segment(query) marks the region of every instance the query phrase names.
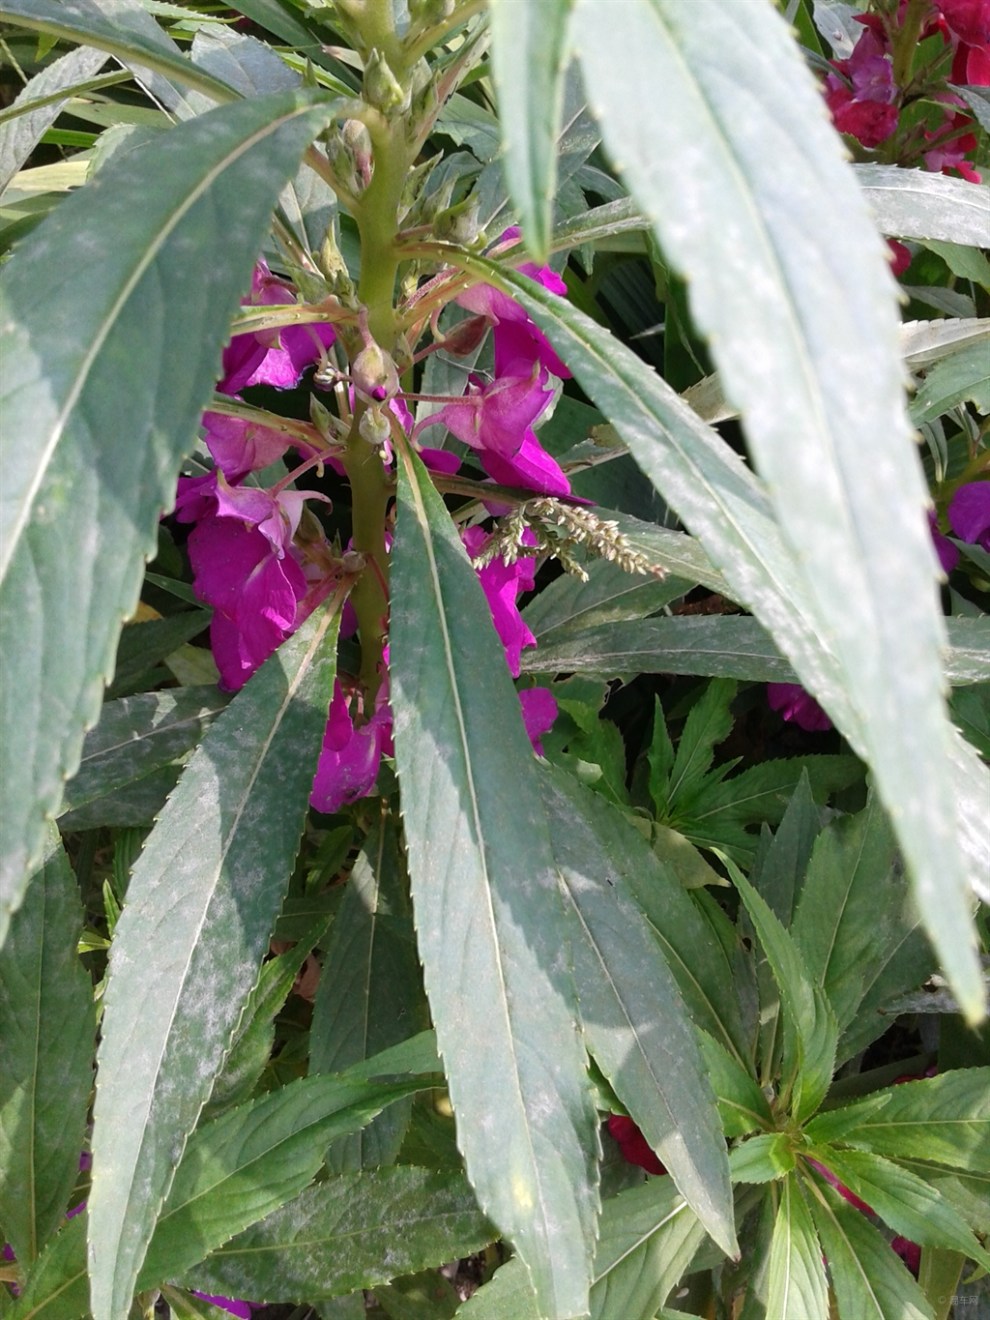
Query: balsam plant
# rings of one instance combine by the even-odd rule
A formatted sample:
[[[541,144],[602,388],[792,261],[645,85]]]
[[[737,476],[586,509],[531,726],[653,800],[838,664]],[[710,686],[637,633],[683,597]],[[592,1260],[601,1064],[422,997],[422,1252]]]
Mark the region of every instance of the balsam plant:
[[[990,1044],[986,1035],[988,654],[990,353],[987,158],[990,8],[985,0],[873,0],[864,14],[830,0],[246,0],[236,7],[134,0],[2,0],[0,46],[20,89],[0,113],[2,839],[0,914],[0,1318],[121,1320],[166,1306],[183,1320],[289,1302],[331,1320],[377,1315],[504,1320],[648,1320],[660,1316],[941,1318],[978,1300],[990,1259]],[[473,1291],[438,1267],[472,1259]]]

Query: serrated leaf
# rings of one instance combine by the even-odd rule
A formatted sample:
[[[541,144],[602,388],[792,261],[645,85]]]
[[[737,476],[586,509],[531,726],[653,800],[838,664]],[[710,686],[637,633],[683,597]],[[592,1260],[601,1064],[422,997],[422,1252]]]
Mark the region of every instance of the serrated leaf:
[[[195,747],[214,716],[227,705],[230,697],[215,687],[198,687],[142,694],[106,703],[101,710],[99,722],[84,740],[79,769],[67,786],[62,806],[63,813],[75,811],[133,783],[168,765]]]
[[[891,945],[905,928],[903,910],[907,900],[906,878],[895,864],[895,841],[886,815],[875,798],[862,813],[832,822],[816,840],[794,918],[792,935],[802,949],[810,975],[824,990],[835,1013],[840,1032],[852,1021],[863,998],[863,988],[875,975]]]
[[[591,1299],[591,1320],[609,1320],[621,1316],[625,1320],[651,1320],[680,1280],[704,1238],[704,1230],[670,1179],[656,1176],[604,1203]]]
[[[58,808],[64,779],[77,768],[84,729],[96,720],[103,683],[111,669],[121,622],[135,606],[145,556],[154,550],[158,517],[172,503],[180,460],[192,445],[199,413],[210,397],[229,323],[261,243],[274,200],[312,134],[333,112],[312,93],[300,93],[219,108],[112,162],[22,242],[0,276],[3,402],[10,441],[4,446],[0,512],[0,647],[5,677],[0,721],[5,805],[0,942],[40,842],[43,818]],[[51,279],[54,252],[64,278]],[[199,255],[193,264],[184,255],[190,247]]]
[[[807,1127],[808,1138],[816,1143],[829,1142],[834,1131],[843,1142],[894,1158],[901,1156],[936,1161],[954,1168],[984,1171],[990,1167],[990,1067],[950,1071],[931,1078],[896,1085],[863,1101],[818,1115]],[[886,1099],[881,1109],[876,1109],[877,1096]]]
[[[191,610],[144,622],[129,623],[123,628],[117,650],[113,676],[107,694],[110,699],[116,699],[133,693],[153,668],[173,652],[209,627],[210,614],[209,610]]]
[[[947,1248],[963,1253],[986,1269],[990,1269],[990,1254],[983,1248],[962,1217],[936,1188],[915,1173],[871,1152],[838,1149],[815,1150],[815,1157],[853,1193],[868,1204],[897,1234],[922,1245]]]
[[[4,18],[57,39],[106,51],[126,65],[132,64],[151,72],[153,87],[158,90],[170,81],[202,93],[213,101],[230,101],[237,95],[231,88],[193,64],[140,4],[132,0],[4,0]],[[168,97],[174,106],[176,97]]]
[[[737,686],[732,679],[716,679],[705,686],[688,714],[678,745],[668,787],[668,810],[676,816],[697,790],[711,767],[715,747],[725,739],[731,731],[734,721],[729,707],[736,694]]]
[[[773,1119],[766,1097],[754,1078],[727,1050],[706,1031],[697,1029],[703,1060],[714,1091],[724,1133],[727,1138],[746,1135],[760,1128],[773,1126]]]
[[[787,1177],[783,1182],[772,1238],[768,1264],[766,1320],[788,1320],[799,1315],[804,1320],[825,1320],[829,1313],[828,1297],[822,1253],[809,1211],[796,1180]]]
[[[49,103],[0,124],[0,194],[30,156],[35,146],[63,110],[66,100],[57,98],[56,93],[65,91],[67,97],[76,93],[76,85],[96,76],[106,62],[106,54],[88,49],[73,50],[49,64],[26,85],[10,105],[11,111],[34,101],[42,101],[55,96]]]
[[[957,350],[933,366],[920,386],[911,407],[911,418],[917,426],[942,416],[951,409],[965,402],[973,402],[980,413],[990,413],[990,334],[985,341],[971,344]]]
[[[428,1018],[419,969],[408,892],[394,824],[387,816],[373,829],[348,877],[345,895],[328,941],[314,1007],[310,1039],[310,1073],[330,1073],[379,1053],[427,1025]],[[394,1105],[375,1123],[330,1150],[327,1161],[329,1172],[338,1173],[394,1163],[409,1121],[410,1105]]]
[[[829,1186],[811,1187],[809,1197],[813,1218],[829,1267],[829,1274],[842,1320],[934,1320],[934,1314],[926,1298],[890,1245],[860,1211],[854,1208]]]
[[[612,813],[566,775],[548,772],[544,789],[553,850],[571,929],[570,946],[587,1048],[705,1228],[728,1255],[737,1253],[728,1166],[714,1095],[705,1072],[700,1049],[676,983],[641,911],[627,894],[623,874],[614,861]]]
[[[878,234],[836,136],[820,114],[820,91],[779,13],[770,6],[727,7],[718,0],[649,0],[625,7],[621,26],[608,0],[578,0],[571,25],[581,68],[615,160],[669,260],[686,279],[694,322],[708,341],[728,394],[739,405],[749,449],[763,478],[778,526],[795,559],[799,599],[838,666],[843,688],[859,716],[879,792],[897,817],[901,841],[914,872],[927,925],[970,1019],[980,1019],[985,1007],[967,901],[967,867],[954,836],[950,736],[938,659],[944,636],[932,548],[924,514],[928,493],[904,406],[897,346],[897,293]],[[760,370],[754,370],[753,339],[760,343]],[[653,113],[639,113],[648,96]],[[868,443],[872,463],[861,463]]]
[[[987,186],[921,169],[908,169],[894,165],[860,164],[853,167],[857,179],[881,232],[895,237],[922,240],[938,240],[981,247],[985,245],[990,219],[990,190]]]
[[[154,1226],[183,1149],[221,1067],[246,1000],[257,978],[296,854],[325,727],[334,674],[340,592],[267,661],[219,717],[196,750],[136,864],[111,950],[100,1053],[93,1141],[94,1173],[89,1208],[93,1313],[100,1320],[125,1316]]]
[[[578,611],[538,633],[539,648],[522,656],[524,671],[581,673],[608,676],[631,673],[671,673],[730,678],[758,682],[797,682],[797,673],[756,619],[737,615],[693,616],[647,619],[631,615],[634,609],[655,608],[647,586],[626,574],[626,592],[588,605],[586,614]],[[984,638],[984,621],[959,618],[947,621],[948,642],[943,652],[945,676],[952,685],[981,682],[990,677],[990,660]],[[990,343],[973,347],[986,357]],[[555,581],[550,587],[575,581],[568,578]],[[577,587],[569,587],[568,595],[579,596]],[[533,617],[540,621],[542,611],[536,610]],[[547,592],[542,592],[533,603],[538,603]],[[601,567],[619,571],[603,562]],[[533,627],[528,610],[525,619]]]
[[[393,1277],[470,1254],[492,1240],[495,1231],[478,1209],[466,1177],[459,1173],[439,1172],[402,1165],[392,1168],[341,1175],[306,1190],[274,1214],[237,1237],[182,1280],[204,1292],[269,1301],[293,1301],[300,1297],[316,1301],[389,1280]]]
[[[589,580],[583,581],[570,574],[563,574],[534,596],[523,612],[524,621],[537,638],[540,648],[557,646],[576,633],[579,641],[585,639],[587,629],[609,626],[631,619],[641,619],[689,590],[693,584],[681,578],[649,579],[631,575],[607,560],[595,560],[585,566]],[[540,652],[533,652],[530,657],[533,668],[540,663]],[[548,668],[568,669],[567,665],[557,666],[552,660]],[[580,645],[574,649],[582,655],[585,648]]]
[[[418,459],[404,450],[399,456],[399,514],[392,569],[391,674],[396,754],[420,957],[469,1176],[483,1208],[513,1242],[531,1271],[541,1304],[552,1317],[578,1314],[587,1308],[588,1271],[597,1213],[597,1128],[585,1077],[572,983],[562,965],[563,916],[537,773],[505,662],[480,586],[438,493]]]
[[[765,901],[731,863],[730,872],[769,963],[780,992],[784,1023],[783,1082],[790,1092],[793,1117],[800,1122],[812,1115],[820,1105],[831,1084],[838,1034],[837,1024],[824,993],[811,978],[799,947]]]
[[[0,954],[0,1038],[3,1042],[3,1066],[0,1070],[0,1203],[3,1207],[3,1229],[18,1261],[27,1270],[63,1219],[78,1173],[92,1079],[92,1053],[95,1031],[91,981],[75,952],[84,917],[77,884],[54,825],[46,830],[44,857],[25,902],[13,919],[7,943]]]
[[[20,1295],[6,1314],[6,1320],[77,1320],[87,1314],[89,1306],[88,1274],[86,1268],[86,1244],[87,1216],[81,1212],[66,1223],[55,1237],[51,1238],[30,1273]]]
[[[426,1079],[374,1084],[327,1075],[300,1079],[246,1104],[197,1129],[189,1141],[161,1213],[137,1282],[141,1290],[159,1285],[164,1279],[182,1276],[235,1235],[268,1216],[301,1192],[321,1167],[328,1142],[342,1135],[359,1130],[385,1107],[423,1087]]]
[[[752,610],[793,665],[802,683],[818,697],[853,748],[864,760],[872,757],[864,732],[869,713],[856,709],[833,653],[823,646],[821,626],[815,622],[805,599],[806,589],[795,575],[793,555],[785,548],[759,482],[662,381],[644,370],[642,362],[598,326],[531,280],[476,257],[465,257],[445,248],[450,261],[512,294],[544,331],[599,409],[610,416],[638,461],[725,576],[731,595]],[[947,882],[943,863],[947,851],[957,850],[972,889],[982,893],[990,860],[990,840],[981,826],[990,776],[971,749],[955,734],[949,747],[953,808],[934,832],[940,839],[938,859],[923,857],[905,831],[904,812],[898,816],[900,840],[914,862],[913,893],[955,985],[963,975],[973,1003],[984,993],[978,962],[969,952],[969,898],[965,888]],[[925,757],[901,769],[921,775]],[[628,536],[634,547],[644,539],[643,533]],[[946,917],[959,935],[948,935]]]
[[[524,241],[535,261],[545,261],[549,252],[553,201],[556,190],[557,133],[563,98],[563,76],[568,58],[567,29],[572,0],[532,0],[523,7],[511,0],[493,0],[489,12],[494,80],[498,96],[506,178],[522,227]]]
[[[898,1159],[898,1165],[914,1173],[935,1189],[943,1199],[957,1210],[970,1227],[986,1240],[990,1233],[990,1170],[979,1172],[950,1170],[918,1159]]]

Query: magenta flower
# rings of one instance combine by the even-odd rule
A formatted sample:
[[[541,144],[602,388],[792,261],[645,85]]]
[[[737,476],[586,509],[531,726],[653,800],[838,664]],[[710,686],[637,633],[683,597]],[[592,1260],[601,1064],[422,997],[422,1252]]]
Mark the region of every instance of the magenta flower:
[[[510,459],[519,449],[532,424],[548,406],[553,392],[546,388],[547,372],[534,365],[528,376],[504,376],[484,384],[476,375],[469,379],[467,392],[427,418],[426,426],[443,425],[464,443],[476,449],[490,451]]]
[[[654,1175],[664,1175],[668,1172],[647,1142],[635,1121],[624,1115],[610,1114],[607,1121],[609,1133],[618,1145],[625,1160],[644,1169],[648,1173]]]
[[[491,451],[480,451],[479,459],[484,469],[493,480],[501,485],[516,486],[554,497],[568,496],[571,492],[570,483],[558,463],[543,448],[532,431],[526,433],[522,443],[510,459]]]
[[[558,713],[558,703],[548,688],[535,687],[530,689],[524,689],[518,693],[524,725],[532,746],[538,755],[543,756],[541,737],[551,729]]]
[[[310,798],[311,805],[319,811],[331,814],[367,795],[374,785],[383,753],[390,753],[392,719],[385,693],[381,693],[376,711],[365,724],[355,727],[340,681],[336,678],[323,745]]]
[[[305,498],[327,498],[310,492],[284,491],[276,494],[254,487],[232,487],[219,472],[205,478],[181,479],[177,513],[179,521],[197,521],[188,542],[196,595],[214,608],[211,623],[211,647],[225,688],[236,692],[306,616],[307,577],[292,543]]]
[[[986,47],[990,42],[990,0],[935,0],[936,5],[953,35],[960,41],[972,47]]]
[[[519,595],[534,588],[535,559],[528,556],[521,556],[509,565],[497,557],[477,572],[490,609],[496,631],[503,645],[507,664],[514,678],[519,676],[522,648],[536,645],[536,638],[521,617],[517,603]],[[461,535],[469,554],[473,557],[479,556],[488,538],[481,527],[469,527]],[[525,544],[535,544],[535,538],[530,531],[524,534]]]
[[[203,415],[206,444],[217,465],[230,483],[240,481],[247,473],[261,470],[279,459],[291,445],[291,441],[283,434],[244,418],[207,411]]]
[[[965,542],[978,545],[990,553],[990,481],[977,481],[960,486],[951,499],[947,512],[949,524],[956,536]]]
[[[217,388],[221,392],[234,395],[249,385],[266,384],[285,389],[296,385],[306,367],[320,359],[323,353],[334,341],[333,327],[327,323],[286,327],[279,333],[268,331],[234,336],[223,354],[222,376]],[[292,286],[271,273],[265,262],[258,262],[253,273],[251,293],[243,305],[293,305],[296,301]]]
[[[930,509],[928,513],[929,527],[934,547],[941,567],[944,573],[949,574],[956,566],[959,560],[959,550],[948,537],[941,532],[938,526],[935,511]]]
[[[828,74],[825,81],[825,97],[835,125],[839,131],[855,137],[866,147],[873,148],[885,141],[897,128],[898,112],[895,104],[897,89],[893,79],[893,65],[883,42],[871,28],[867,28],[861,35],[848,59],[832,62],[835,72]]]
[[[193,1295],[226,1311],[242,1320],[250,1320],[252,1312],[252,1304],[245,1301],[206,1294],[192,1289]]]
[[[831,720],[815,699],[801,685],[788,683],[768,683],[767,688],[768,705],[786,720],[792,721],[806,731],[826,731],[832,727]]]

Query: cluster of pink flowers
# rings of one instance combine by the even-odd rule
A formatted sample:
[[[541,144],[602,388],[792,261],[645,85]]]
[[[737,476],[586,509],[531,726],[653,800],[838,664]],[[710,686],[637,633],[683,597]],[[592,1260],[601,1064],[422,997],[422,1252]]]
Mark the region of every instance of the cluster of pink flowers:
[[[223,688],[236,692],[284,640],[293,633],[339,581],[340,566],[317,519],[305,512],[306,501],[330,503],[326,494],[292,489],[293,472],[266,489],[252,476],[296,448],[305,467],[318,457],[342,471],[333,454],[307,451],[305,442],[240,417],[208,411],[203,418],[205,441],[216,466],[206,476],[180,478],[175,514],[177,521],[193,525],[187,542],[196,595],[213,609],[209,637]],[[570,375],[537,327],[511,298],[486,285],[461,293],[459,301],[493,329],[495,368],[490,382],[473,375],[464,396],[450,399],[416,429],[401,395],[388,402],[395,419],[414,440],[429,427],[441,425],[474,450],[490,479],[543,494],[568,495],[571,488],[562,470],[540,444],[532,428],[554,397],[548,378]],[[392,721],[385,673],[372,710],[362,708],[363,693],[337,678],[310,802],[317,810],[331,813],[371,792],[383,756],[392,754]],[[320,324],[236,335],[224,352],[218,391],[236,399],[243,388],[263,383],[281,389],[295,387],[308,367],[324,360],[335,338],[332,325]],[[521,649],[536,643],[519,612],[519,596],[533,587],[534,558],[522,556],[510,565],[496,559],[477,571],[513,677],[519,677]],[[557,713],[551,692],[536,688],[519,694],[524,724],[537,752]],[[295,304],[293,287],[258,263],[247,303],[258,305]],[[460,465],[456,453],[423,448],[423,459],[431,469],[452,474]],[[552,291],[563,294],[564,284],[551,269],[522,268]],[[476,557],[488,539],[482,528],[470,527],[462,535],[468,552]],[[345,611],[343,631],[354,630],[353,612]],[[391,446],[385,441],[382,457],[391,461]]]
[[[908,0],[902,0],[896,17],[889,21],[877,14],[862,13],[855,18],[865,29],[848,58],[831,62],[833,70],[825,79],[825,96],[836,127],[872,150],[896,133],[905,105],[905,90],[894,83],[893,40],[904,19]],[[967,86],[990,86],[990,0],[931,0],[929,20],[921,36],[939,35],[952,51],[951,84]],[[928,90],[931,97],[947,106],[943,122],[932,130],[924,130],[921,157],[929,171],[954,172],[977,183],[981,179],[968,157],[976,147],[973,123],[961,98],[943,87]]]

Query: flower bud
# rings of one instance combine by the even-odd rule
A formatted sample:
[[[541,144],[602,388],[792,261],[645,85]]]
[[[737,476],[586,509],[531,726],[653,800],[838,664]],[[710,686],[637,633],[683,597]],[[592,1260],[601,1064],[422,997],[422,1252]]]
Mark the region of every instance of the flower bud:
[[[408,110],[411,98],[410,90],[399,83],[381,52],[377,49],[372,49],[367,60],[364,73],[363,94],[369,104],[382,112],[386,117]]]
[[[465,318],[445,334],[443,343],[444,351],[454,356],[465,356],[477,348],[487,332],[489,324],[486,317],[480,315]]]
[[[378,344],[371,340],[358,354],[352,363],[351,374],[355,389],[366,398],[375,403],[381,403],[393,397],[398,392],[399,384],[398,373],[390,356],[384,352]]]
[[[482,231],[479,221],[479,208],[476,198],[472,195],[453,206],[446,208],[437,215],[433,226],[435,236],[440,240],[470,247],[476,243]]]
[[[359,433],[362,439],[377,449],[382,449],[390,438],[390,427],[388,419],[383,408],[377,405],[373,405],[362,413],[358,426]]]

